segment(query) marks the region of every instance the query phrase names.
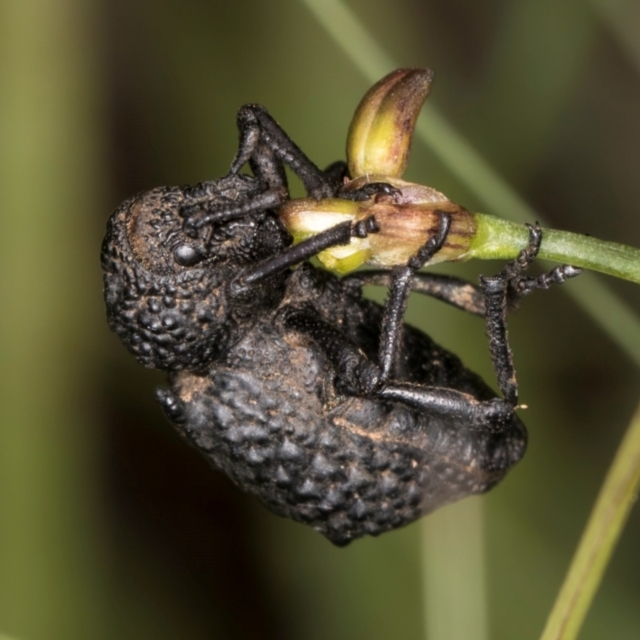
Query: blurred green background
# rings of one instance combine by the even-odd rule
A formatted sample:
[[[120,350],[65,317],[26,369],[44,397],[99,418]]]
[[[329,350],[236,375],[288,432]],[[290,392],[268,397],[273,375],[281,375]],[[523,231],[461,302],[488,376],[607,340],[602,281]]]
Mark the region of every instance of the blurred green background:
[[[347,127],[355,106],[370,84],[303,3],[194,0],[1,0],[0,5],[0,174],[2,213],[0,239],[0,636],[19,640],[156,639],[497,639],[538,637],[605,472],[638,399],[639,369],[562,290],[531,296],[510,324],[531,446],[525,459],[493,493],[452,506],[403,530],[337,550],[312,530],[271,515],[214,471],[175,435],[152,397],[163,376],[141,368],[109,332],[104,317],[98,254],[105,223],[116,204],[136,192],[162,184],[193,183],[225,174],[236,147],[235,110],[245,102],[261,102],[320,166],[342,157]],[[430,102],[552,226],[640,246],[640,39],[640,8],[631,0],[485,0],[384,0],[375,3],[353,0],[346,4],[400,66],[430,66],[438,71]],[[640,513],[635,508],[580,638],[632,639],[640,637]],[[412,300],[408,317],[493,382],[482,322],[432,301]],[[434,186],[474,211],[487,207],[417,141],[406,177]],[[634,286],[610,280],[606,282],[640,315],[640,296]],[[472,278],[500,267],[487,263],[450,267],[451,272]]]

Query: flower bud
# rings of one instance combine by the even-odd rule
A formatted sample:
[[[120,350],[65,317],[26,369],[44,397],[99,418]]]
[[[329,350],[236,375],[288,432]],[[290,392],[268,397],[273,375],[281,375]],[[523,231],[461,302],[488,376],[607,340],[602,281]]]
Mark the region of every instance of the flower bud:
[[[393,177],[400,177],[406,168],[409,157],[412,135],[419,112],[428,94],[433,77],[433,71],[426,69],[399,69],[384,77],[367,92],[357,108],[350,126],[347,143],[347,159],[350,175],[355,178],[371,174],[381,174]]]
[[[389,267],[406,264],[431,237],[437,233],[440,222],[439,212],[448,212],[452,218],[451,227],[442,249],[438,251],[429,264],[461,258],[468,250],[476,231],[476,224],[473,215],[432,188],[388,177],[375,175],[353,181],[348,185],[348,189],[357,189],[368,182],[388,182],[400,191],[396,196],[382,195],[363,202],[357,202],[341,199],[301,199],[289,201],[278,211],[281,220],[297,242],[319,233],[347,220],[354,223],[373,216],[379,228],[378,232],[369,234],[366,238],[353,238],[350,244],[327,249],[318,255],[319,260],[330,270],[343,274],[351,271],[363,264]]]
[[[292,236],[295,244],[348,220],[354,223],[359,219],[359,212],[363,203],[340,199],[327,199],[317,200],[312,198],[289,200],[279,211],[279,216],[284,225]],[[369,238],[352,238],[350,245],[336,246],[321,252],[317,257],[327,269],[341,274],[350,272],[369,260],[371,253],[369,247]]]

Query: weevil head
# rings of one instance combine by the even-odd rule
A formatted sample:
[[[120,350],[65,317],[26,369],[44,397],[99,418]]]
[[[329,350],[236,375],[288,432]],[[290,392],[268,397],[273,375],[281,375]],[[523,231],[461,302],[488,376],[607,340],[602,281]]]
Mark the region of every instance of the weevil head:
[[[203,369],[236,339],[240,324],[226,294],[226,284],[245,266],[276,250],[286,240],[274,217],[266,213],[201,227],[193,226],[185,232],[185,218],[198,214],[199,209],[213,206],[222,208],[232,200],[251,196],[259,186],[253,179],[234,176],[188,188],[160,187],[138,195],[122,203],[109,219],[101,256],[104,278],[104,294],[110,327],[144,366],[171,371]],[[269,297],[258,291],[255,305],[269,304]]]

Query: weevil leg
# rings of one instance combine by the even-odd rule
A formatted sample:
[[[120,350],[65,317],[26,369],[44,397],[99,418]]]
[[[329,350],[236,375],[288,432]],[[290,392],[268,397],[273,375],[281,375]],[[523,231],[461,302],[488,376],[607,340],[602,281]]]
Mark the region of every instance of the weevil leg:
[[[518,400],[518,388],[513,361],[513,355],[509,345],[506,318],[508,309],[515,306],[520,298],[537,289],[547,289],[553,284],[562,284],[569,278],[579,275],[581,269],[567,265],[562,265],[539,277],[526,277],[524,272],[537,256],[542,240],[542,231],[538,223],[534,225],[527,224],[529,231],[529,244],[514,260],[506,264],[499,274],[492,277],[480,277],[480,287],[484,294],[485,312],[491,357],[501,391],[508,402],[516,407]]]
[[[510,288],[517,290],[517,284],[523,277],[523,273],[534,260],[538,253],[542,238],[541,226],[537,225],[527,225],[529,229],[529,244],[515,259],[507,263],[497,275],[490,277],[480,276],[480,287],[484,293],[485,305],[485,316],[489,341],[490,354],[499,385],[506,401],[515,407],[518,401],[518,388],[513,360],[513,354],[509,344],[506,317],[507,313],[509,292]]]
[[[381,368],[367,359],[360,349],[334,327],[320,319],[312,310],[291,307],[283,311],[283,322],[287,328],[304,334],[314,341],[332,363],[336,371],[336,390],[345,394],[379,399],[400,403],[429,414],[439,416],[475,429],[501,431],[507,426],[513,415],[513,406],[499,398],[483,401],[461,391],[444,387],[425,386],[409,383],[387,382],[383,380]]]
[[[335,196],[343,199],[355,201],[365,201],[375,196],[382,195],[391,196],[395,198],[401,194],[400,190],[388,183],[382,182],[372,182],[364,185],[356,189],[338,189]]]
[[[424,273],[415,273],[411,283],[411,291],[432,297],[447,303],[461,310],[483,317],[485,313],[484,306],[484,294],[479,287],[463,279],[447,275]],[[371,285],[389,287],[392,281],[392,271],[372,270],[356,272],[342,279],[345,284],[359,288],[365,285]]]
[[[239,148],[230,169],[230,174],[237,174],[243,165],[248,162],[255,176],[265,180],[270,187],[277,188],[287,185],[283,163],[289,166],[302,182],[308,195],[317,199],[336,197],[353,200],[365,200],[377,194],[394,195],[400,191],[388,183],[371,183],[354,190],[342,190],[344,178],[349,176],[347,165],[341,161],[335,162],[324,171],[318,168],[284,131],[263,106],[255,104],[248,104],[240,108],[237,115],[237,123],[239,131]]]
[[[511,284],[508,292],[510,304],[529,294],[534,291],[541,289],[549,289],[552,285],[565,283],[567,279],[575,277],[581,273],[583,269],[565,264],[556,267],[547,273],[536,277],[521,277],[515,282]]]
[[[382,381],[385,381],[392,377],[397,355],[403,324],[403,320],[414,275],[425,264],[442,248],[448,234],[451,224],[451,215],[440,211],[439,226],[436,234],[429,239],[409,261],[407,265],[400,267],[395,267],[391,272],[391,280],[383,318],[379,354]]]
[[[504,396],[505,400],[515,407],[518,401],[518,388],[513,360],[513,354],[509,344],[506,318],[507,308],[507,283],[498,276],[485,278],[481,276],[480,280],[485,299],[485,317],[491,358],[498,381],[499,386]]]
[[[320,252],[331,247],[349,244],[352,238],[357,237],[362,238],[379,230],[373,215],[354,224],[349,221],[337,225],[323,232],[319,233],[296,245],[288,248],[278,254],[266,259],[254,266],[241,272],[230,284],[230,292],[234,295],[242,294],[248,286],[258,282],[287,269],[316,255]]]
[[[492,277],[482,277],[480,287],[462,279],[437,274],[417,273],[410,280],[411,290],[443,301],[467,312],[486,318],[492,359],[501,390],[514,407],[517,403],[517,385],[511,350],[509,346],[506,322],[506,313],[516,309],[521,298],[538,289],[548,289],[551,285],[564,283],[568,279],[579,275],[582,269],[568,265],[557,266],[546,274],[536,277],[528,277],[522,274],[535,258],[539,249],[542,233],[539,227],[528,225],[530,230],[530,244],[512,261],[506,264],[500,273]],[[343,281],[356,287],[367,284],[392,287],[396,275],[394,271],[364,271],[347,276]]]
[[[344,199],[356,201],[364,201],[374,196],[381,195],[399,196],[401,191],[389,183],[381,182],[368,183],[357,189],[351,189],[345,188],[350,178],[347,163],[340,160],[331,164],[325,168],[324,173],[327,178],[334,187],[335,196]]]
[[[308,194],[318,199],[332,197],[335,193],[336,188],[330,177],[313,163],[261,105],[249,104],[240,108],[237,115],[237,121],[240,137],[238,151],[230,169],[232,175],[237,173],[247,161],[258,177],[272,179],[273,162],[271,154],[275,155],[282,162],[290,167],[301,180]]]
[[[441,387],[431,387],[405,383],[392,383],[386,385],[376,394],[378,398],[402,403],[420,410],[452,420],[457,424],[463,424],[470,428],[495,432],[503,431],[508,425],[514,414],[514,406],[500,398],[493,398],[489,400],[479,400],[468,394],[457,390]]]
[[[411,291],[437,299],[453,306],[461,310],[481,317],[485,317],[485,307],[484,294],[481,288],[466,280],[452,276],[419,272],[415,274],[411,284]],[[547,289],[556,284],[562,284],[568,279],[580,274],[582,269],[568,265],[562,265],[552,269],[549,273],[536,277],[520,277],[515,285],[510,285],[507,292],[507,305],[509,313],[516,309],[521,298],[538,289]],[[388,270],[370,270],[353,273],[343,278],[345,284],[358,288],[367,285],[390,287],[392,280],[392,272]]]
[[[236,206],[226,205],[222,207],[208,206],[207,202],[201,200],[191,205],[183,205],[179,213],[184,219],[183,229],[187,235],[197,236],[198,229],[210,224],[217,224],[243,218],[251,214],[277,208],[286,202],[289,197],[286,187],[275,188],[275,187],[261,192],[249,199],[239,201]],[[201,213],[203,209],[207,212]]]
[[[506,401],[515,407],[518,401],[518,388],[513,359],[513,354],[509,344],[506,318],[508,305],[508,292],[510,287],[521,278],[523,273],[534,260],[538,253],[542,238],[541,228],[537,225],[527,225],[529,229],[529,244],[515,259],[507,263],[497,275],[490,277],[480,276],[480,287],[484,294],[485,306],[485,316],[489,341],[489,347],[491,358],[500,388]]]
[[[345,180],[349,179],[349,174],[347,162],[339,160],[332,163],[323,170],[326,177],[333,186],[335,193],[345,184]]]
[[[391,280],[385,305],[378,351],[378,356],[381,369],[381,377],[385,382],[393,375],[400,341],[402,334],[403,322],[411,286],[411,281],[414,274],[410,267],[394,267],[391,273]]]

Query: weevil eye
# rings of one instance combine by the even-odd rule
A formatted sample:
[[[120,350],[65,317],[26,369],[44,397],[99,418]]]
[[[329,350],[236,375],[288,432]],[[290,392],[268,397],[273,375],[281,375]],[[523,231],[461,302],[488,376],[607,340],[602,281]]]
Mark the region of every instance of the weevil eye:
[[[175,262],[181,266],[190,267],[197,264],[205,258],[205,256],[200,249],[188,244],[180,244],[175,249],[173,253]]]

